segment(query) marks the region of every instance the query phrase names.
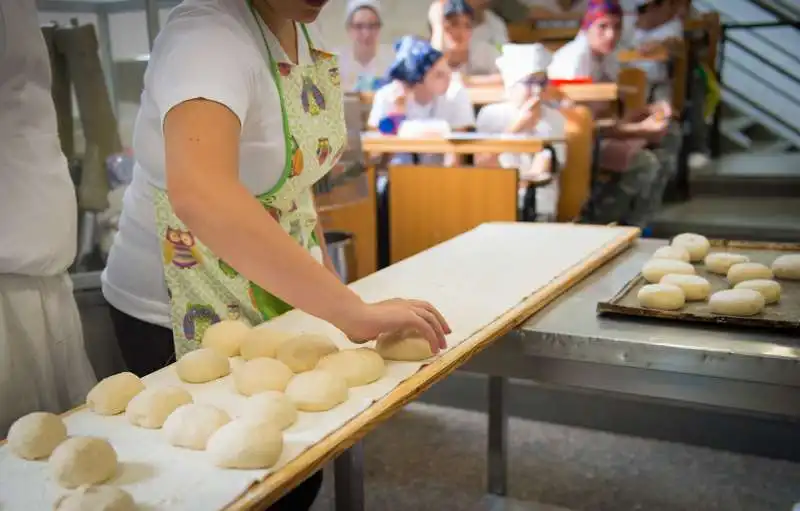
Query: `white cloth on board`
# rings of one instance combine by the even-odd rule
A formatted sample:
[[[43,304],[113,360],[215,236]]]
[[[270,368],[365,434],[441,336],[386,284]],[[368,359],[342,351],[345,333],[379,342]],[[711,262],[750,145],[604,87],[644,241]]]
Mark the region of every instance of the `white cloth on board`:
[[[169,299],[164,278],[153,204],[153,191],[166,188],[165,150],[162,126],[167,112],[178,104],[196,98],[204,98],[225,105],[241,121],[240,160],[239,176],[242,183],[255,195],[267,192],[282,175],[285,158],[285,143],[278,91],[268,66],[268,56],[257,24],[246,3],[240,0],[186,0],[171,11],[155,43],[145,75],[141,104],[133,135],[133,149],[137,158],[132,182],[125,193],[119,227],[102,278],[103,294],[111,305],[125,313],[146,322],[171,328]],[[298,27],[298,54],[301,65],[312,62],[309,47],[302,32]],[[265,27],[264,33],[277,60],[289,60],[273,35]],[[308,25],[309,36],[315,48],[326,49],[315,25]]]
[[[73,263],[77,247],[77,202],[66,159],[62,153],[57,128],[56,112],[51,93],[51,74],[49,56],[41,31],[35,2],[31,0],[1,0],[0,8],[0,273],[38,276],[59,275]]]
[[[65,273],[56,276],[38,277],[19,275],[0,275],[0,438],[4,438],[11,423],[22,415],[36,411],[59,413],[84,402],[87,393],[96,382],[95,376],[84,347],[80,315],[74,298],[71,278]]]

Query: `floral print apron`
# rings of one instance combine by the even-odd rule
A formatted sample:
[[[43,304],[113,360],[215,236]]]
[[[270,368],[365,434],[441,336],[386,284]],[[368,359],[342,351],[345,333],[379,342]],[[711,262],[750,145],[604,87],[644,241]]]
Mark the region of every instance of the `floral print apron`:
[[[314,48],[305,26],[301,25],[312,59],[311,64],[301,65],[276,60],[273,56],[279,48],[271,48],[266,36],[265,26],[250,5],[269,57],[268,64],[280,97],[286,152],[282,175],[274,188],[256,197],[268,212],[294,240],[305,248],[321,263],[322,253],[315,231],[317,216],[314,206],[312,186],[333,168],[344,150],[346,136],[338,64],[335,56]],[[205,331],[211,324],[227,318],[241,320],[251,325],[255,325],[291,310],[289,305],[239,274],[236,270],[213,254],[175,215],[166,191],[158,190],[155,197],[156,224],[162,240],[163,266],[171,304],[171,317],[177,358],[199,346]],[[264,162],[265,167],[275,162]]]

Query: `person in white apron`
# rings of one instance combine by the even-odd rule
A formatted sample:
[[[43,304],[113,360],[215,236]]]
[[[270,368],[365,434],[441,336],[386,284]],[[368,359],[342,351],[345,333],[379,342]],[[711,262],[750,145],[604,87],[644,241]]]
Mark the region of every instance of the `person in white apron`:
[[[395,299],[373,304],[365,302],[338,279],[326,253],[311,188],[339,159],[346,141],[339,70],[336,57],[315,45],[311,24],[324,6],[325,0],[255,0],[186,0],[172,11],[154,46],[146,73],[141,107],[134,133],[134,153],[137,160],[132,183],[126,191],[120,226],[103,275],[103,292],[112,307],[112,319],[124,359],[132,372],[142,375],[154,371],[201,345],[207,326],[225,318],[235,318],[254,326],[288,311],[293,306],[333,324],[354,340],[375,339],[379,334],[408,328],[421,332],[436,352],[444,346],[449,327],[435,307],[422,301]],[[322,475],[316,475],[286,497],[272,509],[308,510],[319,488]]]
[[[544,101],[542,97],[548,84],[546,70],[553,56],[542,44],[510,44],[503,47],[503,55],[498,60],[507,94],[506,101],[484,106],[478,114],[476,128],[477,133],[499,134],[503,133],[520,134],[543,138],[559,138],[565,136],[565,120],[560,111]],[[522,212],[522,219],[528,221],[542,220],[553,221],[557,212],[558,182],[553,175],[557,168],[565,163],[566,155],[564,144],[556,144],[534,154],[505,153],[498,155],[476,155],[476,164],[483,166],[497,166],[518,169],[521,181],[519,206]]]
[[[599,131],[602,138],[599,155],[600,172],[593,184],[591,195],[581,214],[580,221],[602,224],[614,222],[645,228],[659,209],[666,184],[675,172],[677,151],[675,144],[680,142],[680,136],[671,135],[670,120],[672,112],[668,104],[655,103],[638,112],[629,112],[612,127]],[[622,9],[616,0],[590,0],[587,12],[583,19],[580,32],[575,39],[557,51],[548,69],[548,76],[552,79],[590,78],[595,82],[616,82],[619,68],[616,52],[622,33]]]
[[[0,438],[4,438],[11,423],[21,416],[34,411],[62,412],[82,402],[96,380],[84,346],[81,321],[73,293],[72,280],[66,271],[75,258],[77,242],[77,207],[75,191],[59,141],[55,108],[51,95],[51,73],[48,52],[41,32],[35,3],[30,0],[1,0],[0,7],[0,348]]]
[[[386,82],[385,73],[394,58],[394,52],[390,46],[379,42],[382,25],[381,7],[377,0],[351,0],[347,3],[345,24],[350,43],[337,51],[339,58],[339,64],[342,88],[347,92],[352,91],[359,92],[376,90]]]

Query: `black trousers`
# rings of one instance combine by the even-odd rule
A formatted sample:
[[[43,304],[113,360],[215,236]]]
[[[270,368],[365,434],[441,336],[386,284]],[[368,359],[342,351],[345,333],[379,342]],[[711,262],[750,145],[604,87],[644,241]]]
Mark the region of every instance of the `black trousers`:
[[[110,306],[111,318],[120,349],[124,360],[129,370],[138,376],[142,377],[166,366],[175,361],[175,354],[172,330],[148,323],[130,316]],[[312,505],[320,490],[322,482],[322,471],[318,471],[264,511],[307,511]]]

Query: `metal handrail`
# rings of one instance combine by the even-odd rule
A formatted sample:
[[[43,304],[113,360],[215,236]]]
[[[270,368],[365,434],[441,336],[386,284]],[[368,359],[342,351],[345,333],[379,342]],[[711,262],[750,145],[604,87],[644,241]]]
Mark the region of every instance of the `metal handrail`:
[[[800,30],[800,21],[782,19],[777,21],[742,23],[722,23],[721,27],[716,74],[721,86],[724,87],[723,76],[725,61],[725,50],[729,32],[740,30],[754,30],[764,28],[771,28],[792,27]],[[719,157],[721,152],[721,103],[715,111],[711,131],[710,149],[713,157]],[[785,76],[797,81],[797,77],[768,61],[762,61],[767,65]],[[785,124],[782,120],[778,118],[772,113],[763,109],[760,105],[750,102],[756,108],[765,115],[780,123]],[[800,63],[800,59],[790,53],[785,53]],[[768,43],[780,51],[785,50]],[[752,54],[748,47],[740,46]],[[762,82],[764,78],[758,77]]]

